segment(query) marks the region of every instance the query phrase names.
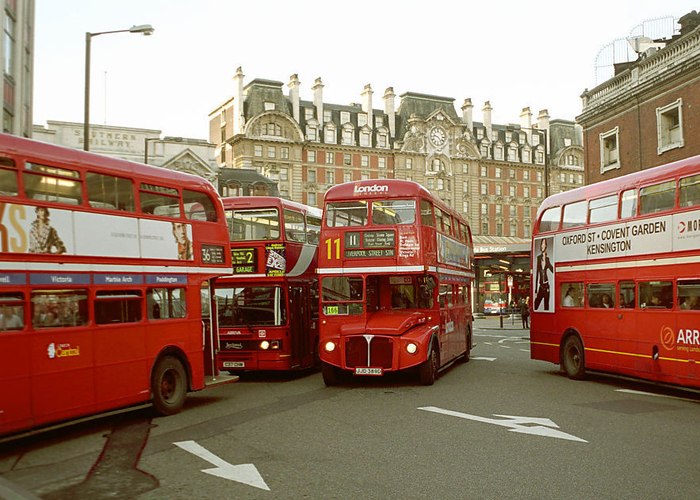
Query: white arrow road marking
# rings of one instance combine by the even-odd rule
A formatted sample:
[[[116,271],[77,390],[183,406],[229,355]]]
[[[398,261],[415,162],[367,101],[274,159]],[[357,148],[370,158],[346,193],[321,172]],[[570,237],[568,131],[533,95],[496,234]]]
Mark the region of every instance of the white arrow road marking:
[[[515,432],[562,439],[581,442],[587,442],[587,441],[572,435],[555,430],[560,427],[548,418],[527,417],[503,415],[493,415],[497,417],[505,418],[501,420],[487,418],[453,411],[435,407],[419,407],[418,409],[476,421],[480,422],[493,424],[510,428],[510,431]]]
[[[488,357],[471,357],[472,360],[479,360],[490,361],[494,361],[498,358]]]
[[[194,441],[175,442],[174,444],[178,447],[193,454],[215,466],[215,468],[202,470],[202,472],[215,476],[249,485],[264,490],[271,491],[253,464],[233,465],[225,461],[209,451]]]

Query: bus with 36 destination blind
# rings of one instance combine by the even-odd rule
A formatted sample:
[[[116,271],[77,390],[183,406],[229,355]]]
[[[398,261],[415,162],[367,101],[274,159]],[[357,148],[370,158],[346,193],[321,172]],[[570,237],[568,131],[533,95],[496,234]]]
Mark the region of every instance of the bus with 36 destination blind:
[[[465,219],[417,183],[400,180],[368,180],[337,185],[326,191],[319,254],[319,276],[321,281],[320,338],[320,355],[323,378],[327,385],[334,385],[350,375],[380,376],[384,373],[415,369],[421,382],[427,385],[433,384],[440,370],[459,359],[468,362],[472,345],[471,285],[473,276],[473,249],[470,228]]]
[[[149,401],[161,415],[177,413],[183,406],[187,392],[203,389],[207,383],[227,381],[230,377],[219,377],[215,360],[217,326],[210,312],[214,279],[231,270],[226,221],[220,199],[210,183],[199,177],[7,135],[0,134],[0,436]]]
[[[581,380],[589,369],[664,383],[696,388],[700,386],[700,160],[698,156],[565,192],[547,198],[539,208],[533,237],[532,274],[531,358],[559,364],[568,377]]]

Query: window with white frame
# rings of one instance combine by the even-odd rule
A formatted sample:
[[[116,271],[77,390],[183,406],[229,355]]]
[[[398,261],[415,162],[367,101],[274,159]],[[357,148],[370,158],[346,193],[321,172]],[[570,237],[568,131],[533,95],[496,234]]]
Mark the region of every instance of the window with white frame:
[[[443,190],[445,186],[444,185],[444,180],[440,178],[438,178],[437,181],[437,189],[439,190]]]
[[[276,148],[273,146],[268,146],[267,152],[268,151],[267,157],[270,158],[275,158],[276,156]]]
[[[378,116],[376,117],[375,118],[375,127],[378,128],[383,126],[383,117],[379,116]]]
[[[483,182],[480,185],[480,189],[481,195],[488,195],[488,187],[487,183]]]
[[[537,182],[542,182],[543,176],[542,172],[538,172],[540,171],[536,172],[536,178]]]
[[[343,173],[343,181],[346,182],[350,182],[354,179],[353,178],[352,172],[349,172],[347,171]]]
[[[512,186],[509,186],[509,193],[510,197],[516,197],[516,188],[514,185],[510,185]]]
[[[407,158],[406,161],[406,169],[409,170],[413,168],[413,165],[412,158]]]
[[[366,113],[360,113],[357,115],[358,119],[358,126],[361,127],[367,124],[367,117]]]
[[[523,163],[531,163],[531,151],[528,149],[523,149],[522,155],[522,159]]]
[[[430,177],[426,179],[428,189],[430,190],[434,189],[434,178],[432,177]]]
[[[540,199],[543,197],[543,189],[541,187],[537,187],[537,198]]]
[[[340,123],[343,124],[344,124],[350,121],[350,113],[346,111],[341,111],[340,114]]]
[[[347,166],[351,166],[352,164],[352,158],[351,154],[349,154],[345,153],[344,155],[343,153],[343,165]]]
[[[481,166],[480,169],[480,173],[481,177],[487,177],[488,175],[488,168],[485,166]]]
[[[279,179],[282,181],[287,181],[288,179],[288,169],[286,168],[281,168],[280,170]]]
[[[495,177],[497,178],[501,178],[502,176],[502,169],[500,167],[496,167],[495,170]]]
[[[382,172],[378,173],[378,179],[387,179],[387,174],[385,172]]]
[[[525,198],[529,198],[530,196],[530,187],[528,186],[524,186],[523,189],[523,197]]]
[[[305,119],[308,120],[313,119],[314,117],[314,108],[310,107],[305,107],[304,109],[305,115]]]
[[[367,172],[362,172],[361,175],[361,180],[369,180],[369,173]]]
[[[579,184],[583,184],[583,176],[584,175],[580,174],[576,177],[578,177],[578,182]]]
[[[335,144],[336,140],[336,132],[334,128],[329,126],[325,127],[325,132],[324,136],[325,138],[325,142],[331,144]]]
[[[569,174],[569,182],[572,184],[576,183],[575,182],[574,174]]]
[[[668,150],[685,146],[684,145],[682,109],[682,99],[681,98],[666,106],[656,109],[658,146],[658,155]]]
[[[489,223],[487,222],[483,222],[481,225],[481,230],[482,234],[488,234],[489,232]]]
[[[503,224],[499,222],[499,223],[496,224],[496,235],[499,236],[503,236]]]
[[[335,184],[335,171],[332,169],[326,169],[325,175],[325,180],[327,184]]]
[[[495,148],[494,153],[494,159],[499,160],[503,160],[504,158],[504,150],[503,146],[499,145],[498,144]]]
[[[536,163],[539,164],[544,164],[544,155],[543,151],[539,150],[537,151],[536,152]]]
[[[518,161],[518,152],[516,147],[510,147],[509,149],[509,153],[508,160],[514,162]]]
[[[463,191],[464,193],[468,193],[469,189],[469,182],[467,180],[463,180]]]
[[[364,167],[369,167],[369,156],[367,155],[361,155],[361,166]]]
[[[377,137],[378,147],[382,148],[386,148],[388,145],[387,135],[384,133],[379,133]]]
[[[517,236],[517,223],[513,222],[511,222],[510,225],[510,236]]]
[[[314,169],[309,169],[307,173],[307,182],[312,183],[316,183],[316,170]]]
[[[383,169],[387,168],[386,167],[387,161],[386,157],[379,157],[378,160],[378,168]]]
[[[324,114],[323,119],[324,119],[324,123],[331,122],[332,118],[332,114],[331,110],[324,110]]]
[[[468,200],[464,200],[463,203],[462,211],[465,213],[468,213],[469,211],[469,202]]]
[[[370,134],[368,131],[364,130],[360,132],[360,146],[365,147],[369,147],[370,145]]]
[[[326,155],[326,164],[332,165],[335,164],[335,154],[332,152],[327,152]]]
[[[275,104],[276,103],[267,101],[265,102],[264,103],[264,110],[267,111],[275,110]]]
[[[477,139],[482,139],[484,136],[484,129],[482,128],[477,128],[476,131]]]
[[[523,173],[523,180],[528,181],[530,180],[530,172],[528,170],[524,170]]]
[[[502,205],[498,204],[497,204],[495,208],[495,212],[497,216],[502,216],[503,212]]]
[[[262,145],[255,145],[254,148],[254,156],[258,157],[262,157],[263,156],[263,152]]]
[[[615,127],[614,129],[599,135],[600,145],[600,173],[603,173],[609,170],[620,168],[619,157],[619,127]]]
[[[309,126],[307,125],[306,129],[307,131],[306,136],[307,134],[307,139],[310,141],[317,141],[318,136],[317,133],[317,128],[313,126]]]
[[[488,205],[483,203],[480,205],[480,209],[481,215],[488,215]]]
[[[280,150],[280,158],[283,159],[289,159],[289,148],[287,147],[281,147]]]
[[[540,143],[540,138],[539,134],[535,133],[533,134],[532,135],[532,145],[535,146],[539,145]]]
[[[314,192],[309,192],[307,197],[307,201],[308,205],[313,206],[317,206],[317,194]]]
[[[512,138],[512,132],[508,131],[505,134],[505,138],[506,142],[511,142]]]
[[[482,144],[480,147],[480,152],[482,157],[485,158],[489,158],[489,146],[485,144]]]
[[[309,151],[308,150],[307,155],[308,162],[313,163],[317,162],[316,161],[316,151]]]
[[[501,196],[503,192],[503,188],[502,184],[498,183],[495,186],[495,192],[496,196]]]
[[[560,172],[560,181],[561,183],[565,183],[566,181],[566,174],[562,172],[561,174]]]
[[[413,176],[411,175],[406,175],[406,180],[411,181],[413,181]]]
[[[344,127],[342,131],[342,143],[346,145],[352,145],[353,143],[353,131],[351,127]]]

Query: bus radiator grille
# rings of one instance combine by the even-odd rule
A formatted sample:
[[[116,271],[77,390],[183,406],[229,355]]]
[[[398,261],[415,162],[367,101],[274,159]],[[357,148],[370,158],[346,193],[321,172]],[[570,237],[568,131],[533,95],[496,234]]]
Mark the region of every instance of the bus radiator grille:
[[[392,339],[384,337],[373,337],[369,343],[364,336],[348,337],[345,346],[346,363],[348,368],[363,367],[369,366],[374,367],[380,367],[384,369],[390,369],[392,366]],[[368,344],[371,349],[368,365]]]

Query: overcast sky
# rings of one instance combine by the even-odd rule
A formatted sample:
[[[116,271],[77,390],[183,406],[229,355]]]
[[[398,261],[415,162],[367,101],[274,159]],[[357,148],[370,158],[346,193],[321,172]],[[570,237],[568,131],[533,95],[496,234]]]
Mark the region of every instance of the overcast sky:
[[[596,85],[596,58],[602,47],[628,35],[645,20],[667,16],[679,17],[700,7],[698,0],[588,0],[583,2],[564,0],[515,1],[359,0],[340,2],[329,0],[120,0],[116,2],[93,0],[36,0],[34,124],[45,125],[47,120],[83,123],[85,33],[127,29],[133,25],[150,24],[156,29],[151,37],[126,32],[92,37],[91,123],[161,130],[163,135],[208,139],[208,114],[232,95],[235,69],[242,66],[246,84],[256,78],[282,81],[286,86],[292,73],[300,75],[302,99],[312,100],[312,83],[320,76],[324,84],[324,102],[338,104],[360,103],[364,85],[372,84],[374,109],[382,109],[384,89],[392,86],[397,96],[409,91],[452,97],[458,114],[465,98],[472,98],[475,121],[481,121],[483,103],[490,100],[495,124],[519,123],[521,108],[529,106],[534,115],[546,108],[552,119],[573,120],[581,111],[581,92]]]

